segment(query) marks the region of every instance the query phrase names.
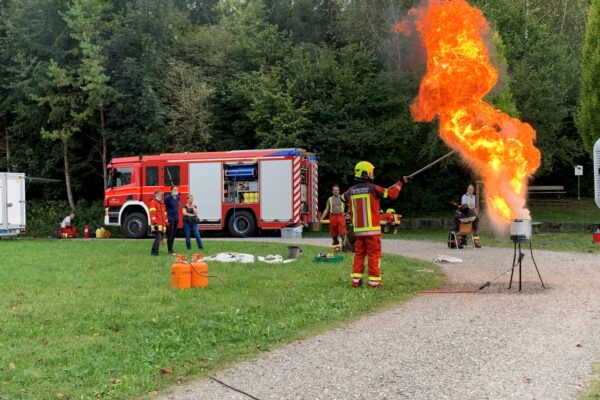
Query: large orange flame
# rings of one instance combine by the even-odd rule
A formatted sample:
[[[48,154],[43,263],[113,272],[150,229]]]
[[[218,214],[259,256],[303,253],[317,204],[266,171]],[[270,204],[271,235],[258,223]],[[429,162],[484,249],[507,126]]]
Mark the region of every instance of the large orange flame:
[[[529,211],[525,208],[527,181],[540,165],[540,152],[533,144],[536,134],[531,126],[505,114],[483,101],[483,97],[496,85],[498,74],[489,59],[487,49],[483,39],[489,32],[489,25],[480,11],[472,7],[464,0],[430,0],[426,6],[412,9],[409,14],[415,18],[415,26],[427,51],[427,71],[421,83],[419,94],[411,108],[415,121],[430,121],[439,116],[441,137],[451,147],[459,151],[461,155],[480,175],[484,181],[489,214],[493,221],[499,224],[508,224],[513,218],[529,218]],[[396,31],[406,33],[408,29],[408,19],[396,25]]]

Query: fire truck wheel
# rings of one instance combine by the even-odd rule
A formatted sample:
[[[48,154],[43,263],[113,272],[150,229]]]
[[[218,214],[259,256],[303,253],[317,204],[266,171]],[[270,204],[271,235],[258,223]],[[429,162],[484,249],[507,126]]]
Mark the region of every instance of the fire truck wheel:
[[[230,218],[228,224],[228,229],[231,234],[236,237],[253,236],[255,232],[256,228],[256,223],[254,215],[248,211],[242,210],[234,213]]]
[[[148,234],[148,226],[147,217],[140,213],[132,213],[126,216],[122,229],[125,235],[130,238],[135,238],[137,239],[146,237]]]

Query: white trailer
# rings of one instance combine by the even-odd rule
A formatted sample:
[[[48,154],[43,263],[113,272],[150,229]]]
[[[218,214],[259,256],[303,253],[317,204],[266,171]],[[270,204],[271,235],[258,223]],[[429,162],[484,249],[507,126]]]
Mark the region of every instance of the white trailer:
[[[0,237],[10,236],[14,236],[25,232],[26,222],[25,178],[25,174],[21,173],[10,173],[0,172]]]

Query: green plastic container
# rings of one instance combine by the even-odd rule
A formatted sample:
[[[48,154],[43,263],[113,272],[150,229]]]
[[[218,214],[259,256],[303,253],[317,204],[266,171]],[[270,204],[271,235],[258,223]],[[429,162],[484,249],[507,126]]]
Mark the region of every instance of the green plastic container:
[[[335,263],[343,261],[343,256],[339,255],[335,255],[332,257],[327,257],[315,256],[314,258],[315,262],[322,262],[331,263]]]

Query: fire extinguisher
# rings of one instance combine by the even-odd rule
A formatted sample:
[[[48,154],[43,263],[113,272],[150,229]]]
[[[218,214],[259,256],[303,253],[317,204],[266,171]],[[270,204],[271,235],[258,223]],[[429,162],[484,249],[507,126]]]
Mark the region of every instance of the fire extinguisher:
[[[83,237],[86,238],[90,238],[90,226],[87,224],[85,224],[84,227]]]

